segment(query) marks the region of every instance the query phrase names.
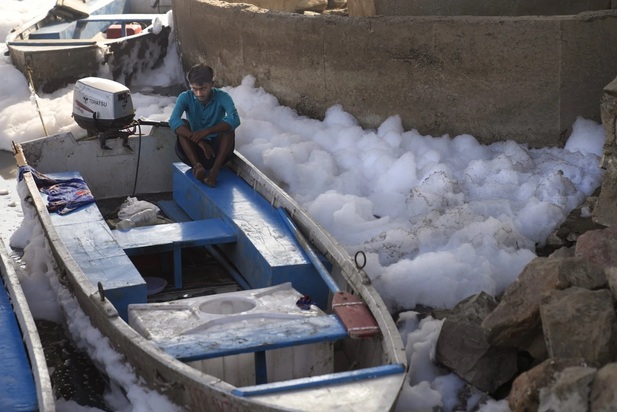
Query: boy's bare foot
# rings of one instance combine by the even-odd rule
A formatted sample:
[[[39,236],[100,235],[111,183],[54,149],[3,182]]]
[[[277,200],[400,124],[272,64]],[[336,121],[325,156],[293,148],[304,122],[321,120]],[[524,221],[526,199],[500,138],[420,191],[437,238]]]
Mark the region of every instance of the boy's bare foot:
[[[196,179],[203,182],[206,176],[206,171],[202,164],[198,163],[193,169],[193,173]]]
[[[215,187],[216,185],[217,178],[218,172],[214,172],[211,170],[208,176],[203,180],[205,184],[211,187]]]

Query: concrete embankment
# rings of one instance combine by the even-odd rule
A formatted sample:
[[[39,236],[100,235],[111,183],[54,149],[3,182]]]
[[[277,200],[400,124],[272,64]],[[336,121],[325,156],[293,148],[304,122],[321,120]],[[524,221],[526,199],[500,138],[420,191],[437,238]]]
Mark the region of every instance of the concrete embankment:
[[[279,98],[281,103],[312,117],[321,118],[329,107],[339,103],[365,127],[375,127],[392,115],[400,114],[405,129],[416,129],[422,134],[454,136],[469,133],[485,144],[510,139],[536,147],[562,145],[577,115],[600,122],[600,101],[602,90],[617,74],[617,14],[617,10],[591,11],[575,15],[529,16],[379,16],[368,17],[314,16],[271,11],[244,4],[235,4],[213,0],[173,0],[175,26],[185,68],[197,62],[205,62],[214,67],[218,83],[235,86],[248,74],[255,76],[257,85]]]

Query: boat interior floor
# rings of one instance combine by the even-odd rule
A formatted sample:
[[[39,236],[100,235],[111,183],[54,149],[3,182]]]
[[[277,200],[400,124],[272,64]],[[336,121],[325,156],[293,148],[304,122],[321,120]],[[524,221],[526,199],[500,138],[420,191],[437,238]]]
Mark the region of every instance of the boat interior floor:
[[[163,290],[148,295],[148,302],[159,302],[238,291],[242,289],[217,260],[203,247],[191,247],[183,250],[182,257],[183,287],[179,290],[174,287],[173,258],[172,252],[166,252],[133,256],[129,257],[139,272],[146,280],[153,279],[164,279],[166,283]],[[107,222],[112,225],[118,222],[117,214],[120,207],[126,198],[110,198],[96,201],[97,206]],[[137,199],[149,202],[157,205],[161,202],[172,202],[172,193],[153,194],[135,195]],[[160,215],[168,221],[173,222],[173,217],[165,214],[162,207]]]

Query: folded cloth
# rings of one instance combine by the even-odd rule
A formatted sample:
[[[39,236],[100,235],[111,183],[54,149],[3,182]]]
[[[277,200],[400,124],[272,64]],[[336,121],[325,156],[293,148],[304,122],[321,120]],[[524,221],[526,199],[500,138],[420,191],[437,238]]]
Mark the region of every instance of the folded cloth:
[[[82,206],[94,202],[94,198],[85,181],[81,178],[55,179],[49,177],[37,171],[30,166],[20,166],[18,179],[22,181],[24,172],[31,172],[37,186],[41,192],[47,194],[48,202],[47,209],[51,212],[55,212],[61,215],[65,215]]]

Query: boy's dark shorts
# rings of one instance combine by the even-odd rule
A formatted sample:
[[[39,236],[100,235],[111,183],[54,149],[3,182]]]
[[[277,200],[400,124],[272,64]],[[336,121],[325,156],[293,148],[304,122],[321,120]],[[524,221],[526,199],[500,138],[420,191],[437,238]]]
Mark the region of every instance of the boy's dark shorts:
[[[213,166],[215,161],[216,155],[218,153],[220,138],[220,134],[208,140],[211,146],[214,153],[214,155],[207,159],[202,149],[198,147],[197,153],[199,161],[204,167],[206,170],[210,170]],[[182,148],[179,142],[179,138],[177,137],[175,148],[175,151],[178,157],[181,161],[189,166],[192,166],[189,161]],[[235,148],[235,138],[230,153],[224,163],[226,163],[232,158],[233,152]]]

